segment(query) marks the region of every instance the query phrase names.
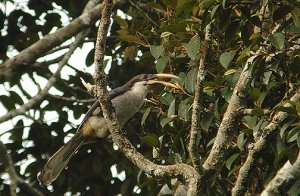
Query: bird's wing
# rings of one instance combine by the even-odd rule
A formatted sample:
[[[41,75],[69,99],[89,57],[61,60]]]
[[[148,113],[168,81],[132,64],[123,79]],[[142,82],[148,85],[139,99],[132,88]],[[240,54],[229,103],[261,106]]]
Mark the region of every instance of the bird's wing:
[[[62,147],[50,158],[39,175],[38,179],[42,185],[48,185],[52,183],[56,179],[72,157],[83,144],[92,142],[96,139],[94,138],[85,137],[81,132],[86,128],[88,123],[84,123],[92,116],[96,116],[101,117],[102,115],[100,104],[97,99],[91,107],[86,114],[77,131],[73,137]],[[117,88],[113,90],[109,93],[109,98],[112,99],[119,95],[125,93],[130,88]]]
[[[87,112],[84,117],[78,129],[78,131],[82,130],[79,128],[87,121],[90,116],[99,116],[97,117],[103,116],[101,111],[101,107],[99,102],[98,100],[93,103],[93,104]],[[130,88],[126,86],[122,86],[124,87],[120,87],[116,88],[109,92],[109,99],[111,99],[111,100],[118,96],[123,94],[129,90],[130,90]]]

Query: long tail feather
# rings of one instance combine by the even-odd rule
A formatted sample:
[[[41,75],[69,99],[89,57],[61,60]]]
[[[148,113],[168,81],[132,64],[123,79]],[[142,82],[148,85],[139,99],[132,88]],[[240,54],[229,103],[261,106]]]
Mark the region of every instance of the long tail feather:
[[[69,161],[75,153],[84,143],[86,138],[82,136],[82,134],[77,132],[71,140],[70,140],[53,155],[48,161],[41,172],[39,173],[38,178],[39,181],[42,186],[47,186],[53,182],[59,175]]]

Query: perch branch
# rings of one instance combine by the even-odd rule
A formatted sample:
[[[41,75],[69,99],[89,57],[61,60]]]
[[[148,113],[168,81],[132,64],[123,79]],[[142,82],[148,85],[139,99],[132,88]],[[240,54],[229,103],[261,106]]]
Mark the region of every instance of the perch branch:
[[[278,171],[276,175],[269,183],[265,189],[261,194],[261,196],[278,195],[283,195],[287,194],[287,192],[294,183],[294,182],[300,178],[300,151],[296,160],[293,165],[288,161],[286,162],[282,168]]]
[[[137,151],[129,141],[123,134],[121,130],[112,106],[111,102],[108,98],[108,93],[106,88],[107,84],[106,78],[103,69],[103,61],[105,52],[106,38],[110,21],[110,17],[112,8],[112,0],[103,0],[103,6],[102,17],[98,31],[96,47],[94,60],[96,65],[94,78],[96,85],[94,92],[97,96],[101,105],[102,110],[108,126],[111,133],[113,142],[117,145],[130,161],[145,172],[157,178],[168,177],[170,178],[181,177],[187,181],[188,185],[188,195],[196,195],[197,189],[199,185],[199,174],[195,171],[193,167],[184,164],[166,165],[159,165],[155,164],[147,159],[141,154]]]
[[[211,25],[209,24],[206,28],[205,34],[205,38],[202,49],[199,64],[197,76],[197,85],[196,83],[197,88],[195,90],[195,95],[193,103],[192,116],[192,120],[190,138],[188,149],[190,158],[191,158],[194,168],[198,171],[203,172],[203,170],[197,151],[201,135],[201,132],[200,121],[203,108],[202,107],[202,94],[205,78],[206,72],[205,68],[207,52],[209,45],[211,41]]]
[[[251,172],[254,168],[255,166],[255,162],[263,150],[266,145],[270,142],[270,133],[277,129],[280,124],[285,118],[287,114],[286,112],[278,112],[273,118],[271,122],[263,129],[263,134],[262,134],[257,142],[253,144],[249,145],[249,152],[246,160],[242,167],[240,168],[238,177],[236,181],[236,183],[232,190],[232,195],[244,195],[247,190],[247,186],[250,179]],[[296,93],[291,99],[291,101],[299,101],[300,99],[300,94]],[[289,107],[292,106],[288,103],[283,106],[285,107]]]

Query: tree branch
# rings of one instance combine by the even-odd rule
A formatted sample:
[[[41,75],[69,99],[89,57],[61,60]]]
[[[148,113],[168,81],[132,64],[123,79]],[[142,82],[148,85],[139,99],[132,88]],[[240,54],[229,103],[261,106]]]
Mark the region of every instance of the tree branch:
[[[216,138],[214,144],[210,153],[208,157],[203,165],[204,170],[204,174],[201,180],[202,185],[201,189],[207,189],[207,185],[213,185],[214,180],[217,175],[222,167],[225,157],[225,152],[228,148],[232,140],[236,134],[236,130],[243,115],[244,102],[248,94],[248,90],[253,77],[252,76],[252,69],[254,65],[255,61],[261,54],[265,48],[264,48],[263,44],[252,56],[248,58],[233,91],[233,93],[231,97],[226,111],[223,117],[222,121],[218,130]],[[276,32],[281,28],[280,24],[273,28],[272,34]],[[265,14],[265,9],[263,6],[260,12]],[[259,28],[255,28],[255,32],[259,32],[261,30]],[[268,47],[272,47],[269,44]],[[264,25],[261,26],[264,27]]]
[[[28,102],[17,109],[12,110],[8,112],[4,115],[0,117],[0,123],[10,119],[18,115],[23,114],[28,110],[35,106],[37,104],[44,100],[44,98],[48,93],[50,89],[54,84],[59,76],[60,72],[65,64],[67,63],[72,54],[76,49],[86,35],[84,32],[83,32],[77,35],[76,38],[74,42],[70,47],[68,51],[64,56],[60,62],[58,63],[58,67],[54,74],[50,77],[46,85],[43,90],[41,90],[38,94],[31,98]]]
[[[209,45],[211,41],[211,26],[210,24],[206,26],[205,35],[205,39],[204,41],[200,59],[199,64],[197,76],[197,85],[196,83],[197,88],[195,90],[195,95],[194,99],[193,104],[192,114],[190,139],[188,149],[190,158],[191,158],[194,168],[198,171],[202,173],[203,169],[198,155],[197,150],[199,143],[201,135],[201,131],[200,122],[202,111],[202,95],[205,78],[206,72],[205,68],[207,51],[209,47]]]
[[[105,52],[105,48],[106,34],[107,34],[110,21],[110,17],[112,8],[112,0],[104,0],[103,5],[102,16],[100,24],[98,31],[96,47],[94,60],[96,67],[94,78],[96,84],[95,93],[99,99],[103,113],[112,136],[113,141],[129,159],[134,164],[145,172],[157,178],[168,177],[170,178],[181,177],[187,181],[188,185],[188,195],[196,195],[197,190],[197,186],[199,186],[199,174],[190,166],[184,164],[166,165],[159,165],[155,164],[147,159],[137,151],[129,141],[123,134],[121,130],[112,106],[111,102],[108,98],[108,93],[106,89],[107,83],[105,75],[103,71],[103,61]]]
[[[92,103],[96,101],[96,99],[95,98],[85,99],[77,99],[74,97],[68,98],[70,97],[66,97],[58,96],[49,94],[46,96],[48,96],[55,99],[66,101],[70,102],[85,103]]]
[[[43,196],[44,194],[29,184],[24,181],[24,179],[19,176],[16,171],[14,167],[12,158],[11,158],[10,154],[8,154],[6,147],[0,139],[0,155],[1,161],[6,169],[7,172],[10,178],[10,192],[11,196],[16,196],[16,189],[18,185],[21,189],[27,190],[25,191],[29,193],[31,193],[30,194],[39,196]]]
[[[14,72],[18,72],[20,69],[24,69],[34,63],[37,58],[38,58],[46,52],[58,45],[59,45],[68,39],[95,23],[99,18],[99,11],[102,7],[102,3],[97,5],[92,7],[94,8],[88,12],[82,14],[82,15],[75,19],[66,26],[59,29],[55,32],[44,37],[19,53],[18,55],[12,58],[5,61],[4,63],[0,64],[0,76],[6,76],[10,77]],[[115,4],[124,2],[124,0],[115,0]]]
[[[145,10],[143,10],[132,1],[130,0],[128,0],[130,4],[143,14],[154,26],[159,27],[159,26],[155,21],[150,18],[148,14],[143,11]]]
[[[236,181],[236,183],[232,190],[232,195],[244,195],[247,190],[247,186],[249,182],[251,173],[255,166],[255,163],[258,157],[269,142],[270,138],[270,133],[277,129],[279,125],[285,118],[287,113],[285,112],[278,112],[273,118],[271,122],[263,129],[263,133],[262,135],[256,143],[249,145],[249,152],[246,160],[242,167],[240,168],[238,177]],[[291,99],[291,101],[299,101],[300,99],[300,94],[296,93]],[[289,107],[292,105],[288,103],[283,106],[285,107]]]
[[[265,189],[261,194],[261,196],[278,195],[285,195],[289,189],[294,183],[294,182],[300,178],[300,151],[296,160],[292,166],[290,162],[291,161],[287,161],[282,168],[278,171],[276,175],[269,183]]]

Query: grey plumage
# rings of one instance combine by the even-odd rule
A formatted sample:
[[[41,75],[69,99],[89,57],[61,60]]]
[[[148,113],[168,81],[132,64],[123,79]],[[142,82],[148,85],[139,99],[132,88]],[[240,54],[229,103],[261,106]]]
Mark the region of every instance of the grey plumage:
[[[99,102],[97,100],[91,107],[86,114],[75,135],[62,147],[50,158],[38,176],[38,180],[40,181],[41,185],[48,185],[52,183],[59,175],[69,161],[78,149],[83,145],[90,142],[95,140],[95,138],[105,138],[109,134],[109,130],[106,124],[106,122],[102,114]],[[123,86],[113,90],[109,93],[109,97],[115,110],[117,118],[122,127],[129,119],[133,117],[136,112],[140,109],[148,92],[149,85],[148,81],[152,80],[151,84],[155,84],[154,79],[158,79],[161,75],[161,78],[172,78],[177,77],[169,74],[168,74],[142,74],[133,78],[127,83]]]

